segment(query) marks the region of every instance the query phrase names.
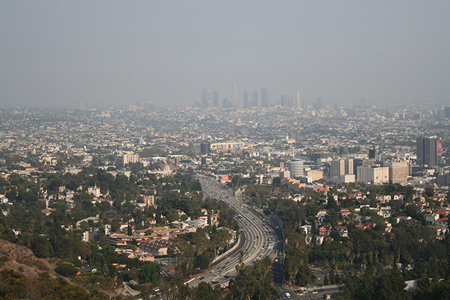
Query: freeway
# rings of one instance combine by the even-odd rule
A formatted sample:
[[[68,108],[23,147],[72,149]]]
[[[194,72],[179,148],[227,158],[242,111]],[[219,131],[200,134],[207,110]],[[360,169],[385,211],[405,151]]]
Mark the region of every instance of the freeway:
[[[276,236],[274,231],[269,222],[259,213],[248,206],[241,200],[234,197],[222,186],[213,178],[201,175],[197,175],[205,195],[216,200],[225,202],[235,210],[240,228],[240,237],[241,241],[239,247],[225,256],[201,277],[192,279],[188,282],[189,286],[196,286],[200,282],[208,282],[214,285],[217,284],[224,286],[228,284],[229,280],[237,276],[236,266],[242,262],[246,265],[250,265],[267,256],[274,258],[276,255],[276,249],[279,241]]]

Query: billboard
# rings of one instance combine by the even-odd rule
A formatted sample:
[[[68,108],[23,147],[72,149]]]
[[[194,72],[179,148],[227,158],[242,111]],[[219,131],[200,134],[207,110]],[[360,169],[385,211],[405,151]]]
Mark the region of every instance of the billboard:
[[[442,142],[439,138],[437,141],[436,139],[436,155],[438,156],[442,156]]]

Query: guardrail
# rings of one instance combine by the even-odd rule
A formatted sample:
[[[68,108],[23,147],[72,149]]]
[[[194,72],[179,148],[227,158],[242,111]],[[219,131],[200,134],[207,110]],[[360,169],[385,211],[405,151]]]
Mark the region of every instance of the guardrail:
[[[212,261],[211,266],[213,266],[220,263],[225,257],[226,256],[231,255],[237,250],[243,246],[242,243],[241,234],[239,234],[238,240],[232,248],[223,253],[217,257]]]

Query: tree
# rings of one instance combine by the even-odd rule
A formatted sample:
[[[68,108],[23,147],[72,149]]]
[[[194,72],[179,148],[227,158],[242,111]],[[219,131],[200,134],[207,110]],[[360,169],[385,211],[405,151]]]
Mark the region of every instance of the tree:
[[[221,291],[217,286],[213,288],[210,284],[204,282],[200,282],[198,286],[193,290],[193,293],[194,299],[215,300],[223,299],[223,297]]]
[[[279,177],[275,177],[272,182],[272,185],[275,187],[280,187],[281,185],[281,178]]]
[[[197,180],[195,180],[192,186],[191,190],[196,191],[200,191],[202,190],[200,182]]]
[[[325,275],[324,280],[324,285],[328,285],[329,284],[329,280],[327,275]]]
[[[155,281],[159,276],[160,272],[160,266],[157,264],[153,262],[145,262],[141,268],[140,269],[138,274],[138,278],[140,283],[146,283]]]
[[[425,195],[428,197],[432,197],[434,196],[434,192],[435,192],[433,187],[426,187],[425,191]]]
[[[198,255],[195,260],[195,266],[200,268],[200,269],[204,270],[208,268],[210,263],[209,257],[204,253],[203,253],[199,255]]]
[[[77,273],[77,269],[71,264],[65,263],[57,266],[54,270],[59,274],[66,277],[70,277],[76,275]]]

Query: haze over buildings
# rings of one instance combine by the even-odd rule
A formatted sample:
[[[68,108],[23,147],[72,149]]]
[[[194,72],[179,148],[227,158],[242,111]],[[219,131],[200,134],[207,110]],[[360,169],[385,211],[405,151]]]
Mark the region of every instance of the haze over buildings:
[[[267,106],[268,93],[272,104],[278,102],[282,95],[296,107],[300,101],[315,103],[320,95],[322,105],[354,103],[364,99],[367,104],[410,102],[432,102],[449,103],[450,87],[447,82],[450,77],[450,40],[444,37],[448,36],[450,2],[396,1],[357,2],[353,1],[318,2],[314,1],[287,1],[279,2],[244,1],[211,2],[197,1],[137,1],[132,4],[121,1],[86,1],[64,2],[51,0],[42,2],[5,1],[0,7],[0,106],[68,106],[77,109],[82,101],[85,107],[142,104],[151,102],[156,105],[193,105],[201,100],[201,89],[210,90],[207,101],[212,105],[242,101],[243,91],[248,91],[249,100],[257,96],[259,106]],[[236,84],[237,93],[232,93],[232,82]]]

